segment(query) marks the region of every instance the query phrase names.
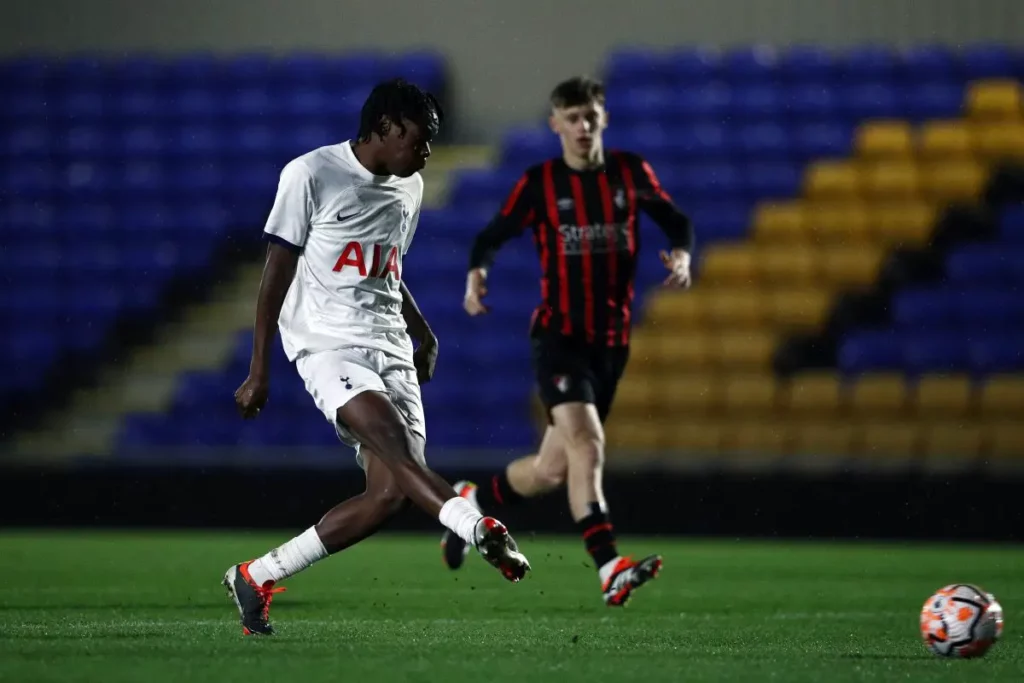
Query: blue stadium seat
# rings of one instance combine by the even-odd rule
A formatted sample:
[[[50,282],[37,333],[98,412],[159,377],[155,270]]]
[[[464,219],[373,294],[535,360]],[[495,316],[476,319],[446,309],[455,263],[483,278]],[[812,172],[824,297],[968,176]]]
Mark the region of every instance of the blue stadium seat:
[[[741,120],[776,121],[782,116],[786,108],[786,102],[783,91],[775,85],[750,85],[735,89],[731,114]]]
[[[779,61],[778,70],[781,80],[790,83],[825,83],[830,82],[836,78],[838,67],[837,61],[832,53],[825,49],[808,46],[796,46],[782,53]]]
[[[838,351],[838,363],[840,371],[850,374],[859,374],[872,371],[890,371],[903,369],[903,357],[901,339],[895,334],[886,330],[885,332],[863,332],[854,334],[843,340]]]
[[[961,51],[961,63],[965,80],[972,80],[994,78],[1013,78],[1016,74],[1015,55],[1011,49],[1002,45],[983,44],[967,46]]]
[[[921,121],[931,119],[947,119],[956,117],[961,113],[964,96],[963,88],[952,84],[936,82],[928,82],[921,84],[908,84],[903,91],[902,111],[904,115],[916,121]]]
[[[720,63],[720,55],[714,50],[703,48],[685,48],[670,52],[666,57],[663,68],[672,83],[678,86],[691,87],[706,84],[720,77],[721,73]]]
[[[867,82],[859,85],[841,90],[839,97],[839,110],[851,122],[861,121],[866,119],[891,118],[897,117],[903,114],[903,104],[899,89],[887,82]]]
[[[718,84],[709,84],[668,92],[670,99],[666,110],[673,115],[683,119],[710,121],[715,120],[723,120],[731,110],[733,101],[733,91],[728,87]],[[656,111],[646,113],[651,116],[659,116]],[[614,116],[614,108],[610,109]]]
[[[965,371],[970,367],[968,341],[956,333],[944,334],[931,334],[910,335],[902,339],[902,367],[911,374],[938,373],[953,374]]]
[[[792,145],[788,128],[776,123],[759,124],[742,126],[728,136],[734,140],[738,151],[746,159],[767,161],[788,160]]]
[[[805,162],[815,158],[828,158],[841,157],[848,154],[852,146],[853,132],[851,126],[841,123],[820,123],[794,127],[792,135],[793,145],[793,155],[797,160]]]
[[[728,81],[739,84],[762,84],[769,83],[777,78],[779,70],[778,55],[773,48],[766,46],[753,46],[755,47],[734,49],[726,54],[722,61],[722,75]]]
[[[505,136],[502,143],[501,165],[509,167],[520,167],[524,170],[528,167],[560,154],[560,146],[557,138],[548,128],[522,128],[510,130]]]
[[[946,263],[946,273],[951,282],[961,282],[966,285],[993,285],[1014,286],[1024,285],[1024,249],[1009,249],[1004,244],[979,244],[964,246],[950,253]]]
[[[802,169],[795,164],[783,162],[768,163],[764,162],[756,162],[744,166],[744,182],[743,186],[747,197],[752,200],[757,200],[771,198],[784,198],[796,196],[799,192],[802,180]]]
[[[838,98],[834,87],[826,83],[809,82],[791,87],[785,93],[787,110],[790,116],[797,121],[809,121],[814,122],[831,120],[838,110]]]
[[[899,292],[895,295],[891,305],[892,319],[897,326],[910,329],[932,329],[943,331],[953,328],[958,318],[957,302],[945,292],[926,289],[910,289]]]
[[[941,82],[946,81],[958,85],[959,76],[957,60],[952,51],[944,46],[931,46],[924,45],[906,48],[898,53],[897,73],[900,79],[904,84],[913,84],[921,82]]]
[[[893,80],[897,62],[895,55],[890,49],[884,47],[872,45],[853,47],[840,58],[840,75],[846,83],[884,82],[889,82]]]
[[[1024,245],[1024,205],[1009,208],[1004,210],[1000,218],[999,227],[999,239],[1007,243],[1017,245]]]
[[[1021,336],[1019,332],[1000,335],[992,335],[979,339],[971,340],[969,347],[969,354],[971,367],[974,373],[981,375],[1016,372],[1024,371],[1024,347],[1021,343]]]

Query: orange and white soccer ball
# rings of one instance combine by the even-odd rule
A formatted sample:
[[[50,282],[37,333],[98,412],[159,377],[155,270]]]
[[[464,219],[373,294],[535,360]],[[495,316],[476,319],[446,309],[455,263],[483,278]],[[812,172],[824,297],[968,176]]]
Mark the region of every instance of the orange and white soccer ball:
[[[983,655],[1001,638],[1003,627],[1003,610],[993,595],[974,585],[966,584],[954,584],[943,587],[929,598],[922,608],[920,620],[921,635],[927,648],[938,656],[956,658],[975,658]]]

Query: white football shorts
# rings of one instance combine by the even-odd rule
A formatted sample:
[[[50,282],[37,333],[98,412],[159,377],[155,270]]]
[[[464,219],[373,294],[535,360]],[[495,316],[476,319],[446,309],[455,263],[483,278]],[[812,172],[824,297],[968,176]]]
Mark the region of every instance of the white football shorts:
[[[366,347],[352,347],[336,350],[315,352],[296,358],[296,367],[316,405],[334,427],[339,439],[348,446],[355,448],[357,461],[361,467],[365,467],[359,452],[360,442],[343,424],[337,422],[337,411],[353,398],[366,391],[378,391],[386,394],[404,419],[411,433],[426,441],[425,421],[420,389],[415,368],[411,362],[380,350]],[[422,462],[424,448],[418,448],[414,454]]]

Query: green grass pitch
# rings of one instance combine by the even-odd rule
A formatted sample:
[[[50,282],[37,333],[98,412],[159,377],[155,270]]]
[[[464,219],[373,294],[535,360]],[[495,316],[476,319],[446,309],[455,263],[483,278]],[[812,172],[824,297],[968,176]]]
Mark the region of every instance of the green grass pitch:
[[[994,547],[682,541],[666,539],[627,539],[624,546],[637,555],[659,550],[666,558],[662,577],[639,592],[626,610],[604,608],[578,539],[520,537],[535,570],[526,581],[512,586],[475,556],[456,574],[442,567],[436,537],[381,536],[323,562],[288,582],[288,592],[276,597],[272,613],[279,635],[271,639],[243,639],[235,610],[219,583],[227,565],[253,556],[286,538],[284,534],[26,532],[0,534],[0,682],[134,682],[374,681],[587,682],[614,680],[659,681],[918,681],[1020,681],[1024,667],[1024,640],[1016,623],[1024,613],[1024,549]],[[995,593],[1007,611],[1004,638],[985,658],[973,661],[943,661],[928,654],[918,638],[918,610],[931,591],[951,582],[976,582]]]

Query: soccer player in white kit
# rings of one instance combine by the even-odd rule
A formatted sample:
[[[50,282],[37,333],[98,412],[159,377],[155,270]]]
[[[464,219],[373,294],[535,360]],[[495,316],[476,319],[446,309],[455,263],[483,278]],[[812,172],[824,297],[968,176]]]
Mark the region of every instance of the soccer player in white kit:
[[[444,113],[433,96],[398,78],[376,86],[363,106],[357,139],[319,148],[287,163],[281,174],[278,192],[264,231],[269,246],[257,304],[254,344],[249,376],[234,395],[240,414],[248,420],[257,416],[268,401],[269,351],[277,323],[288,358],[293,361],[314,401],[344,443],[353,447],[366,476],[366,491],[330,509],[317,524],[258,559],[229,567],[223,581],[238,608],[245,635],[270,635],[269,607],[278,582],[372,535],[411,501],[474,547],[509,580],[517,583],[531,567],[502,523],[481,513],[424,464],[425,427],[419,384],[431,379],[437,355],[437,341],[403,281],[403,261],[416,230],[422,200],[423,182],[418,172],[424,167]],[[410,336],[420,342],[415,351]]]

